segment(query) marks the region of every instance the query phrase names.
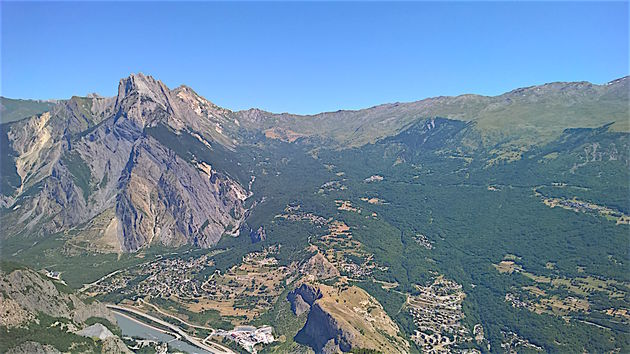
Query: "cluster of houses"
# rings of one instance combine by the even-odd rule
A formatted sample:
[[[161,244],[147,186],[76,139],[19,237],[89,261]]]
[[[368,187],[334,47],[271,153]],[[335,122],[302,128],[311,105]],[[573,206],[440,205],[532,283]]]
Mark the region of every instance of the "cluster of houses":
[[[429,250],[433,249],[433,245],[431,241],[424,235],[422,234],[417,234],[414,238],[417,243]]]
[[[465,295],[460,284],[439,276],[430,286],[417,286],[420,293],[409,298],[410,311],[417,327],[416,333],[411,338],[427,353],[447,353],[451,351],[451,346],[455,343],[467,341],[472,339],[468,330],[462,323],[463,316],[462,305]]]
[[[505,297],[505,301],[511,304],[512,307],[519,308],[525,308],[529,306],[530,305],[526,302],[521,300],[518,296],[518,295],[511,293],[506,293]]]
[[[198,298],[206,294],[202,287],[202,280],[195,277],[196,273],[211,265],[212,261],[206,254],[198,258],[190,258],[186,260],[179,258],[165,259],[145,265],[141,270],[141,275],[149,275],[146,279],[138,284],[135,289],[136,293],[148,295],[156,297],[168,297],[175,295],[180,298]]]
[[[119,290],[125,295],[141,294],[156,297],[168,297],[175,295],[181,298],[197,298],[207,294],[202,288],[202,280],[195,276],[196,273],[211,265],[213,261],[206,255],[197,258],[191,257],[187,259],[179,258],[165,258],[128,269],[102,281],[93,287],[93,291],[97,293],[111,293]],[[140,277],[145,278],[130,289],[129,285],[131,281]]]

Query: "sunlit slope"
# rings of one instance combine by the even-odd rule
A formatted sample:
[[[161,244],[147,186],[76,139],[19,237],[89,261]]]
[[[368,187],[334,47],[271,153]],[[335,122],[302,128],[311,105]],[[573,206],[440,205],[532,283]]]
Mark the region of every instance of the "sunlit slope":
[[[55,102],[53,101],[28,100],[20,99],[12,99],[4,97],[0,97],[0,123],[4,123],[11,122],[26,118],[36,114],[39,114],[49,110],[54,106]]]
[[[334,140],[337,144],[358,146],[395,134],[411,123],[423,118],[440,117],[475,122],[478,130],[487,142],[494,143],[506,140],[521,140],[529,144],[548,141],[561,133],[564,129],[582,127],[593,128],[614,122],[612,129],[618,131],[630,131],[628,103],[628,76],[602,85],[597,85],[586,82],[560,82],[518,89],[493,97],[474,95],[429,98],[417,102],[385,104],[362,110],[329,112],[310,116],[303,116],[288,114],[274,114],[255,109],[239,112],[248,126],[268,131],[278,130],[278,133],[287,133],[296,137],[306,136]]]

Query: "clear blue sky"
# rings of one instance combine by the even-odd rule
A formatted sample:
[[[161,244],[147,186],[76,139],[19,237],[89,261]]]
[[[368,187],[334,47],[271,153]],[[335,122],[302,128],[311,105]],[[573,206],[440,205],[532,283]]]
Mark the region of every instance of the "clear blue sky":
[[[10,3],[2,0],[1,65],[1,95],[17,98],[62,98],[94,92],[114,96],[119,79],[133,72],[151,74],[172,88],[185,83],[213,102],[230,109],[257,107],[275,112],[313,113],[323,111],[361,108],[387,102],[412,101],[431,96],[471,93],[494,95],[519,87],[554,81],[587,81],[602,83],[628,74],[628,3],[541,2],[515,3],[481,2],[363,3],[175,3],[153,2],[119,3]]]

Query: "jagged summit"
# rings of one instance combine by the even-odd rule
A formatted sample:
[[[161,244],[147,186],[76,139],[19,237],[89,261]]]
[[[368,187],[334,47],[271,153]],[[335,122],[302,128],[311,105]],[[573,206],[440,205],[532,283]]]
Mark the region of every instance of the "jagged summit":
[[[160,81],[155,79],[151,76],[146,76],[141,73],[136,74],[132,74],[128,77],[120,80],[118,89],[117,104],[120,104],[125,99],[137,95],[138,97],[142,97],[150,99],[157,103],[160,103],[165,106],[168,104],[168,98],[170,91],[166,85]]]
[[[166,88],[168,90],[164,84],[160,81],[156,79],[149,75],[145,75],[142,73],[138,73],[136,74],[131,74],[127,77],[120,80],[119,85],[118,96],[125,96],[134,91],[144,94],[152,95],[162,88]]]
[[[204,131],[215,140],[224,145],[233,146],[236,142],[239,123],[232,115],[231,111],[218,106],[198,94],[190,87],[183,85],[171,90],[163,82],[143,73],[137,73],[120,80],[114,111],[121,117],[127,119],[119,120],[119,125],[125,126],[131,123],[130,129],[139,133],[142,129],[162,124],[168,126],[174,130]]]
[[[145,127],[153,125],[160,121],[170,120],[181,121],[178,106],[174,104],[171,92],[166,85],[150,76],[139,73],[137,74],[132,74],[128,77],[120,80],[118,90],[114,111],[120,116],[127,118],[134,125],[136,129],[141,130]],[[124,120],[121,124],[127,124]]]

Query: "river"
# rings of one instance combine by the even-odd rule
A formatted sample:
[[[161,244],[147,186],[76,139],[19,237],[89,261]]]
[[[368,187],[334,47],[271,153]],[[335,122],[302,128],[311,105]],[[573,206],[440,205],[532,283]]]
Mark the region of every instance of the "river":
[[[161,332],[137,320],[133,320],[128,317],[114,311],[114,316],[118,323],[118,325],[121,329],[124,336],[135,337],[157,341],[163,343],[168,343],[171,347],[188,353],[211,354],[211,353],[188,343],[177,339],[175,336]]]

